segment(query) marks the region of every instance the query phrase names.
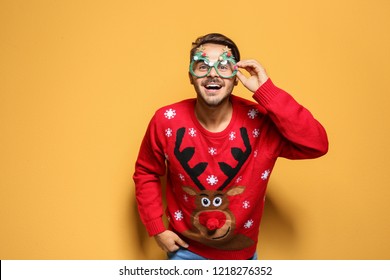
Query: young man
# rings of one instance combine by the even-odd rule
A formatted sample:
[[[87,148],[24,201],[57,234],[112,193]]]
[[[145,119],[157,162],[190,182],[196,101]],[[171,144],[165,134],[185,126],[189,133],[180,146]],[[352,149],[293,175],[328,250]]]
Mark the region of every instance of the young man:
[[[256,249],[267,184],[274,165],[277,158],[302,159],[316,158],[325,154],[328,148],[326,132],[319,122],[314,119],[310,112],[295,101],[289,94],[275,86],[267,75],[263,67],[255,60],[240,60],[240,55],[236,44],[224,35],[212,33],[199,38],[193,44],[190,55],[189,79],[196,92],[196,98],[182,101],[162,108],[157,111],[150,122],[142,143],[136,165],[134,176],[139,212],[150,236],[154,237],[160,247],[167,252],[170,259],[256,259]],[[160,178],[167,172],[166,196],[167,204],[166,214],[169,222],[169,229],[165,227],[163,221],[162,192]],[[232,95],[233,88],[240,82],[253,94],[254,102]]]

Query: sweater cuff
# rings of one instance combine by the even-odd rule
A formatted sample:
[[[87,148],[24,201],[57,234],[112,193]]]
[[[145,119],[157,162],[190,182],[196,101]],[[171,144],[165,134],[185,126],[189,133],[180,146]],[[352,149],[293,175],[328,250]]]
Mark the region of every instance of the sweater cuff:
[[[157,218],[157,219],[150,221],[145,224],[145,226],[148,232],[149,236],[153,236],[158,234],[166,230],[166,228],[164,224],[162,219],[161,218]]]
[[[259,104],[264,106],[265,107],[277,96],[279,92],[279,88],[276,87],[273,83],[269,77],[268,80],[259,87],[253,95],[253,97]]]

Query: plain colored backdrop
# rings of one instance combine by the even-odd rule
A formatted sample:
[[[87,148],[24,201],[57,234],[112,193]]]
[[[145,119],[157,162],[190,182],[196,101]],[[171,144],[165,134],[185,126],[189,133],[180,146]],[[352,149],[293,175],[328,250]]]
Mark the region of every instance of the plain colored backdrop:
[[[291,93],[298,101],[307,107],[326,128],[330,143],[329,153],[320,159],[303,161],[279,160],[271,177],[258,248],[260,259],[390,259],[390,126],[390,0],[333,0],[321,1],[303,0],[191,1],[113,0],[107,1],[55,0],[0,0],[0,259],[162,259],[164,255],[147,235],[137,215],[132,177],[139,146],[147,125],[155,110],[163,105],[196,96],[188,80],[189,49],[193,40],[200,35],[212,32],[221,32],[232,38],[239,46],[243,59],[255,58],[263,64],[275,84]],[[250,99],[252,95],[240,85],[235,90],[235,94]]]

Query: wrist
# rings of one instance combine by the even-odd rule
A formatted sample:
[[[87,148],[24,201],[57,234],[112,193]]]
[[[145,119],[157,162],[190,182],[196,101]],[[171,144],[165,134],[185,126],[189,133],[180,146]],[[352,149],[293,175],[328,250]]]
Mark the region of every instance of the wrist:
[[[253,96],[254,99],[261,105],[266,108],[268,104],[270,104],[279,93],[281,91],[275,86],[270,78],[268,78],[256,91]]]
[[[153,220],[146,223],[145,224],[146,228],[148,232],[149,236],[154,236],[163,232],[167,229],[166,228],[161,217],[158,218]]]

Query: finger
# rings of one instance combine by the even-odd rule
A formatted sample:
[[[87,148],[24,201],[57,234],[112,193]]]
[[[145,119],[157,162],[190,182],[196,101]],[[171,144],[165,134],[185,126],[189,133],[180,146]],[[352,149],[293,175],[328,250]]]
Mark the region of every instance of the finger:
[[[178,250],[179,248],[179,246],[177,246],[174,240],[172,240],[166,243],[163,243],[159,244],[161,248],[162,249],[164,250],[162,251],[169,252],[173,252]]]
[[[246,71],[250,76],[254,76],[257,75],[258,72],[256,68],[249,66],[245,67],[238,67]],[[243,76],[244,75],[240,76],[243,77]]]
[[[259,72],[263,67],[262,68],[261,64],[254,60],[243,60],[245,61],[241,61],[236,64],[239,68],[243,68],[244,69],[252,74],[254,72]]]
[[[243,60],[238,62],[237,61],[237,65],[243,67],[254,66],[258,66],[261,64],[258,61],[254,60]]]
[[[247,79],[246,76],[239,71],[237,71],[236,75],[240,81],[244,84]]]
[[[181,238],[177,237],[175,240],[176,243],[182,247],[187,248],[188,248],[189,245],[183,240]]]
[[[179,246],[175,245],[170,246],[168,249],[167,247],[167,252],[173,253],[174,252],[178,250],[179,250]]]

